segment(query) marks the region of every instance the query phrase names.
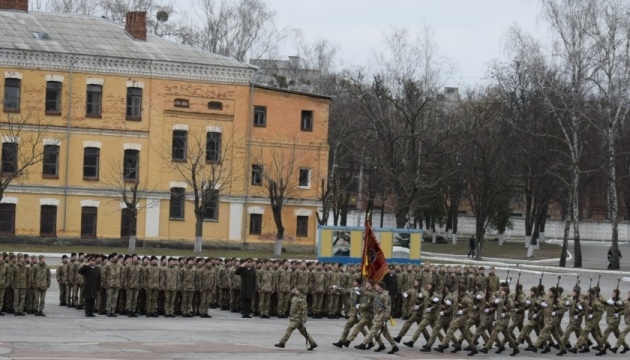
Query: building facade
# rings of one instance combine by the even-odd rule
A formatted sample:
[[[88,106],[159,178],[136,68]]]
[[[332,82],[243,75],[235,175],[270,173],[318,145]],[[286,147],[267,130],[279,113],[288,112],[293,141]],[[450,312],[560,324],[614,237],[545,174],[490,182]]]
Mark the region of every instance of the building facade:
[[[27,1],[0,1],[0,82],[3,108],[0,120],[2,140],[2,183],[5,189],[0,204],[0,236],[14,236],[119,239],[136,234],[139,239],[189,241],[195,238],[195,186],[200,194],[214,194],[203,205],[203,240],[254,241],[274,240],[275,227],[264,180],[280,153],[277,149],[294,149],[292,173],[287,175],[292,187],[282,214],[287,237],[300,243],[315,244],[316,212],[319,206],[318,179],[326,177],[328,116],[330,98],[251,85],[257,70],[253,66],[147,35],[145,13],[129,13],[124,27],[103,19],[84,16],[28,12]],[[132,215],[130,203],[137,209],[137,216]]]

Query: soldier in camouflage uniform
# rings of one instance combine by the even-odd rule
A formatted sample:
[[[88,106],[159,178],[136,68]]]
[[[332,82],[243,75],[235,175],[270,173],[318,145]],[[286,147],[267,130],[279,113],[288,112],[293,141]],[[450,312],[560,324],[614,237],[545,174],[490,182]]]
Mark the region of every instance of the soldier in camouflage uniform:
[[[76,271],[75,266],[77,259],[77,253],[71,253],[70,260],[68,267],[68,273],[66,281],[67,291],[67,300],[66,302],[68,307],[74,307],[76,306],[73,302],[75,287],[74,288],[75,283],[75,279]]]
[[[10,277],[11,279],[11,286],[14,293],[13,295],[14,299],[13,310],[15,316],[24,316],[25,296],[30,274],[28,268],[25,263],[24,257],[18,256],[16,264],[12,268]]]
[[[612,332],[618,340],[620,336],[619,326],[623,313],[623,300],[619,297],[620,293],[619,289],[613,289],[612,291],[611,298],[609,299],[603,304],[606,309],[606,319],[607,327],[604,331],[601,339],[604,346],[597,355],[600,356],[606,354],[606,349],[611,347],[607,339]]]
[[[0,255],[0,316],[4,316],[4,306],[5,290],[10,280],[10,270],[9,266],[5,262],[5,257],[2,255]]]
[[[404,292],[402,294],[402,316],[403,320],[407,320],[412,317],[414,312],[412,308],[415,304],[416,298],[408,295],[410,295],[408,292],[406,297]],[[409,289],[413,288],[416,293],[417,289],[414,284],[415,280],[415,274],[413,270],[413,266],[410,264],[406,266],[406,270],[404,273],[404,286],[400,288],[404,291],[408,291],[404,289]]]
[[[199,313],[202,318],[211,318],[209,311],[210,305],[213,300],[213,295],[216,288],[216,267],[212,260],[208,259],[201,270],[197,271],[198,285],[200,292],[200,298]]]
[[[541,294],[544,288],[542,285],[539,287],[534,285],[530,290],[530,295],[525,304],[528,310],[528,322],[523,328],[516,340],[518,343],[522,344],[526,341],[529,346],[533,346],[533,342],[529,335],[534,330],[538,335],[539,331],[539,326],[541,318],[540,314],[542,313],[538,305],[541,301],[539,298],[539,294]]]
[[[152,256],[150,261],[150,265],[145,269],[144,282],[145,289],[146,295],[146,317],[158,317],[157,304],[158,293],[161,287],[161,269],[158,264],[158,260],[156,256]]]
[[[429,326],[434,327],[437,321],[438,315],[440,311],[440,297],[433,291],[433,283],[424,289],[427,295],[423,295],[424,301],[422,307],[424,310],[423,319],[414,333],[411,340],[403,343],[405,346],[412,347],[422,333],[428,343],[430,335],[426,329]],[[442,341],[443,339],[442,334],[437,334],[438,338]]]
[[[59,298],[60,306],[67,306],[66,300],[67,296],[67,287],[64,279],[68,270],[68,257],[64,254],[62,257],[62,263],[57,267],[56,272],[56,279],[59,289]]]
[[[630,350],[630,348],[625,340],[625,338],[630,331],[630,290],[624,303],[623,314],[626,326],[620,332],[616,345],[610,350],[616,353],[623,345],[623,349],[620,353],[624,354]]]
[[[272,268],[272,264],[271,260],[266,260],[263,265],[259,272],[258,270],[256,276],[257,285],[259,296],[258,298],[259,302],[259,312],[261,318],[270,318],[269,314],[270,310],[270,301],[271,295],[275,287],[274,279],[275,277]]]
[[[304,336],[309,345],[308,350],[311,351],[318,346],[313,339],[308,333],[304,325],[307,321],[308,314],[306,298],[298,289],[293,289],[292,293],[294,297],[291,302],[290,317],[290,323],[285,333],[285,334],[275,346],[280,348],[284,348],[293,331],[296,329]]]
[[[332,270],[329,274],[327,290],[327,297],[328,301],[327,306],[327,310],[329,319],[339,318],[339,314],[338,312],[340,296],[336,290],[332,288],[333,286],[338,287],[342,287],[343,274],[339,270],[339,265],[335,263],[332,268]]]
[[[138,307],[138,303],[137,303],[139,291],[141,286],[141,276],[143,269],[138,260],[138,255],[132,255],[131,264],[125,267],[126,289],[126,304],[125,309],[128,317],[137,317]]]
[[[457,297],[453,294],[449,294],[446,286],[444,283],[442,294],[442,301],[437,306],[439,310],[437,317],[433,325],[431,335],[427,343],[419,350],[422,352],[429,352],[436,339],[442,330],[447,331],[452,318],[454,305]],[[449,339],[445,339],[448,344]]]
[[[291,269],[289,267],[289,261],[285,259],[282,265],[275,273],[275,279],[277,299],[277,313],[279,318],[286,318],[289,310],[288,304],[289,304],[290,291],[292,287],[291,281],[292,273]]]
[[[220,267],[218,273],[218,279],[220,291],[219,301],[221,310],[229,310],[230,290],[230,278],[229,271],[231,267],[231,259],[225,259],[224,263]]]
[[[109,258],[106,256],[101,256],[100,260],[97,258],[96,266],[98,267],[101,274],[100,278],[100,282],[101,282],[96,303],[96,306],[98,310],[100,315],[107,315],[107,291],[104,277],[103,276],[106,267],[109,262]]]
[[[525,295],[522,290],[522,284],[517,283],[515,292],[509,295],[511,301],[513,305],[511,312],[511,323],[508,328],[508,331],[513,338],[516,339],[514,335],[514,329],[518,328],[520,332],[523,329],[525,317],[525,311],[527,307],[526,303],[527,299]],[[501,342],[501,347],[505,347],[507,340],[506,338],[503,338]]]
[[[354,305],[348,310],[347,309],[349,318],[345,325],[341,336],[339,341],[332,344],[340,349],[343,346],[347,339],[351,329],[356,325],[359,321],[357,314],[359,310],[361,302],[361,284],[363,278],[359,277],[354,280],[351,288],[345,288],[337,287],[333,285],[333,290],[337,291],[341,293],[348,293]],[[361,331],[364,336],[368,333],[362,328]]]
[[[84,281],[83,275],[79,274],[78,270],[85,262],[85,257],[84,253],[79,253],[77,261],[76,260],[74,269],[75,273],[74,276],[75,284],[75,288],[73,301],[75,301],[75,307],[78,309],[83,309],[85,302],[85,297],[83,293]]]
[[[424,270],[421,275],[422,277],[422,283],[425,290],[429,289],[429,284],[433,285],[434,281],[434,275],[429,264],[424,265]]]
[[[175,297],[176,293],[180,287],[179,280],[179,272],[176,263],[176,259],[172,258],[168,258],[168,267],[162,269],[160,276],[161,288],[164,292],[165,312],[165,317],[175,317],[174,313],[175,307]]]
[[[580,353],[585,353],[590,352],[588,345],[588,336],[591,334],[597,343],[600,350],[604,348],[601,339],[596,332],[596,328],[603,313],[603,307],[598,300],[596,290],[592,288],[588,292],[588,297],[583,304],[583,309],[586,322],[581,334],[573,348],[569,349],[568,351],[576,354],[581,347]]]
[[[310,274],[311,278],[310,283],[310,290],[313,295],[313,302],[312,309],[314,318],[322,318],[321,314],[322,310],[323,296],[327,289],[327,285],[326,282],[327,278],[322,263],[318,263],[315,271]]]
[[[230,295],[230,299],[229,303],[231,312],[238,312],[242,311],[241,306],[241,300],[240,296],[241,286],[241,277],[235,274],[236,269],[241,265],[233,258],[233,264],[228,272],[229,277]],[[247,312],[248,314],[250,310],[248,308]]]
[[[391,298],[389,294],[385,289],[385,283],[381,281],[373,285],[376,292],[373,303],[373,312],[374,314],[373,323],[369,333],[361,344],[355,346],[356,349],[364,350],[367,349],[368,344],[372,342],[372,340],[380,334],[389,342],[392,348],[387,354],[393,354],[399,351],[395,341],[392,338],[387,327],[387,322],[390,316],[391,310]],[[386,349],[384,345],[381,345],[374,351],[379,352]]]
[[[561,350],[558,355],[561,356],[567,353],[567,350],[557,329],[558,323],[560,320],[560,315],[565,311],[565,307],[560,301],[557,288],[553,287],[549,289],[548,295],[540,304],[543,312],[544,326],[536,340],[532,346],[529,346],[524,350],[529,351],[537,352],[539,347],[550,341],[552,335],[556,340]],[[550,347],[546,346],[542,353],[546,353],[550,351]]]
[[[399,344],[403,337],[414,323],[420,324],[423,318],[424,308],[424,304],[427,296],[429,296],[430,291],[424,290],[420,285],[420,280],[415,279],[413,288],[403,293],[403,297],[410,303],[413,303],[412,311],[410,316],[403,325],[397,336],[393,338]],[[429,336],[428,331],[427,333],[426,340],[428,340]]]
[[[485,344],[479,351],[487,354],[488,350],[492,347],[493,342],[497,341],[497,335],[502,334],[514,351],[510,356],[514,356],[519,353],[518,346],[513,337],[508,330],[510,319],[510,314],[514,307],[512,299],[508,297],[508,290],[506,282],[495,296],[493,302],[496,306],[496,311],[497,320],[494,325],[491,334]],[[499,348],[496,353],[500,353],[506,349],[502,344],[499,344]],[[474,350],[474,343],[472,346]]]
[[[120,259],[116,253],[110,255],[110,260],[103,270],[102,276],[106,290],[107,297],[106,302],[106,312],[108,317],[116,317],[116,310],[118,298],[118,293],[120,289],[122,280],[122,256]]]
[[[455,301],[452,307],[453,309],[452,319],[445,336],[442,342],[435,350],[442,353],[447,348],[450,341],[453,340],[455,347],[450,353],[455,353],[461,350],[461,341],[457,341],[453,334],[459,330],[464,338],[470,346],[472,343],[472,339],[468,331],[466,331],[467,315],[469,311],[474,311],[472,296],[466,293],[463,283],[458,289],[455,298],[454,296]]]
[[[25,255],[25,263],[29,270],[29,275],[26,293],[25,298],[25,312],[29,314],[35,314],[34,309],[34,296],[35,298],[34,285],[35,282],[34,277],[33,266],[38,264],[38,259],[36,255],[29,256]]]
[[[35,294],[34,305],[35,306],[34,311],[37,316],[45,316],[43,311],[45,304],[45,300],[47,289],[49,289],[51,284],[51,272],[47,264],[44,256],[40,255],[38,259],[38,263],[32,267],[34,283],[34,290]]]
[[[565,299],[565,310],[569,315],[569,324],[564,333],[562,340],[563,344],[567,347],[571,347],[569,340],[570,336],[575,332],[576,338],[580,337],[582,329],[581,327],[583,322],[583,311],[584,307],[583,300],[580,296],[581,288],[577,286],[573,288],[573,292],[571,298]]]
[[[181,308],[180,310],[183,317],[192,317],[192,300],[195,289],[195,282],[197,269],[195,268],[194,258],[188,258],[185,267],[179,269],[179,289],[182,295],[181,298]]]

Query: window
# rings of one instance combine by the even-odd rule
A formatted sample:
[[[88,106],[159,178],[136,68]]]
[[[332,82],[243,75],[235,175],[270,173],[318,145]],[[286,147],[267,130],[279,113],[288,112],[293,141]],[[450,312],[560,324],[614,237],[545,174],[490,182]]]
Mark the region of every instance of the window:
[[[300,129],[303,131],[312,131],[313,129],[313,112],[304,110],[301,113],[301,122]]]
[[[142,96],[142,89],[140,88],[129,87],[127,90],[126,111],[126,115],[127,119],[137,120],[141,120]]]
[[[216,163],[220,162],[221,158],[221,133],[215,132],[207,132],[206,151],[206,163]]]
[[[215,101],[210,101],[208,104],[208,109],[211,110],[223,110],[223,105],[221,102]]]
[[[82,207],[81,216],[81,238],[95,238],[97,233],[97,207]]]
[[[57,178],[58,176],[59,145],[44,145],[43,160],[43,169],[42,173],[43,177],[48,177]]]
[[[185,188],[171,188],[169,216],[172,219],[184,219],[185,192]]]
[[[15,220],[16,204],[0,204],[0,234],[7,235],[15,235]]]
[[[131,209],[123,208],[121,214],[121,239],[127,239],[131,236],[135,236],[135,224],[134,213]]]
[[[218,218],[219,191],[215,189],[205,189],[203,193],[203,197],[202,202],[203,208],[204,220],[217,220]]]
[[[86,108],[86,117],[101,117],[102,111],[102,85],[87,85]]]
[[[175,99],[174,102],[174,106],[176,107],[189,108],[189,100],[187,99]]]
[[[139,165],[139,151],[137,150],[128,149],[124,151],[123,175],[125,181],[138,181]]]
[[[306,188],[310,188],[310,169],[299,169],[299,187]]]
[[[252,166],[252,180],[251,184],[257,186],[262,186],[263,180],[263,166],[261,165],[255,164],[253,165]]]
[[[54,81],[47,81],[46,85],[45,114],[55,115],[59,115],[61,112],[61,97],[62,83]]]
[[[1,170],[3,174],[12,174],[17,171],[18,149],[18,144],[15,142],[3,142],[2,145],[1,166]]]
[[[46,205],[42,205],[40,215],[40,236],[56,236],[57,206]]]
[[[185,161],[187,157],[187,131],[183,130],[173,130],[172,147],[172,161]]]
[[[92,147],[86,147],[84,150],[83,171],[83,175],[84,179],[98,179],[99,175],[99,157],[100,149]]]
[[[301,237],[307,237],[308,235],[308,229],[309,217],[307,216],[297,216],[296,236]]]
[[[5,112],[19,112],[20,108],[20,97],[21,79],[5,78],[4,93],[4,98],[3,107]]]
[[[260,214],[250,214],[250,219],[249,234],[256,235],[260,235],[262,231],[262,215]]]
[[[262,106],[255,106],[254,109],[254,117],[253,122],[254,126],[259,127],[265,127],[266,125],[266,107]]]

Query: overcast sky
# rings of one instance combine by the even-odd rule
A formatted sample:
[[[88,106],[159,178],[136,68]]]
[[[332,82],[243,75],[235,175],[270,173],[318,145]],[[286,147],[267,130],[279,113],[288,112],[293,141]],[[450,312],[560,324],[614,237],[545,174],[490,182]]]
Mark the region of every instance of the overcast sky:
[[[488,62],[494,59],[506,59],[505,46],[504,42],[506,31],[515,24],[539,38],[547,31],[546,25],[537,20],[540,12],[538,0],[315,0],[264,0],[276,13],[278,26],[289,26],[302,29],[307,40],[312,42],[320,38],[324,38],[337,45],[344,67],[366,65],[373,52],[382,48],[383,35],[390,32],[393,27],[405,28],[412,33],[419,33],[425,25],[429,25],[434,33],[440,55],[453,61],[457,69],[448,85],[453,86],[471,85],[480,82],[485,77]],[[183,3],[194,3],[196,0],[184,0]]]

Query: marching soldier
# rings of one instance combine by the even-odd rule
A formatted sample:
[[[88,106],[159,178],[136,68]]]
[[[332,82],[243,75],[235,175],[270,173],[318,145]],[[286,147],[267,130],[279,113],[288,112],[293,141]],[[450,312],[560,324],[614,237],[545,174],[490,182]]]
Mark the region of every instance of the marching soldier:
[[[429,295],[424,297],[424,304],[421,306],[424,310],[423,319],[414,333],[411,340],[403,343],[405,346],[412,347],[422,333],[428,343],[430,336],[426,328],[429,326],[434,327],[436,323],[440,309],[440,297],[435,294],[433,290],[433,283],[424,291],[427,291]],[[442,342],[443,338],[439,333],[438,337]]]
[[[361,344],[355,346],[355,349],[366,350],[369,343],[371,343],[374,338],[382,334],[392,347],[388,354],[393,354],[399,351],[395,341],[392,338],[387,327],[387,322],[390,316],[391,310],[391,298],[387,290],[385,290],[385,283],[381,281],[373,285],[376,293],[373,304],[373,310],[374,314],[373,323],[369,333]],[[379,352],[386,349],[384,345],[381,345],[374,351]]]
[[[353,340],[357,337],[360,331],[365,337],[367,334],[366,328],[371,328],[373,323],[374,315],[374,301],[375,295],[373,288],[374,280],[369,280],[364,283],[364,287],[359,292],[360,297],[358,310],[359,320],[343,343],[343,346],[348,347]],[[375,341],[379,344],[379,349],[384,349],[384,345],[378,336]],[[371,341],[366,348],[370,349],[375,345]]]
[[[586,322],[581,334],[574,347],[567,350],[575,354],[577,353],[579,348],[582,348],[579,353],[585,353],[590,352],[587,341],[589,335],[593,335],[593,337],[598,344],[600,350],[604,348],[601,339],[597,334],[595,329],[603,312],[603,308],[597,299],[597,293],[595,289],[591,288],[588,292],[588,299],[584,304],[584,313],[586,320]]]
[[[526,305],[528,308],[528,322],[523,328],[518,337],[516,341],[522,345],[526,340],[529,346],[533,346],[533,342],[529,335],[533,330],[539,335],[539,326],[541,318],[540,314],[542,313],[540,310],[539,305],[540,301],[539,296],[544,290],[544,285],[535,286],[530,289],[530,297],[526,301]]]
[[[571,347],[569,340],[570,336],[575,332],[576,338],[580,337],[582,330],[581,326],[583,322],[583,312],[584,306],[583,301],[580,295],[581,289],[579,286],[574,286],[571,298],[566,300],[565,307],[567,302],[569,303],[567,310],[570,318],[569,320],[569,324],[565,331],[563,336],[562,341],[566,347]]]
[[[305,338],[309,345],[308,351],[312,351],[318,346],[313,339],[308,333],[304,325],[307,321],[308,313],[306,298],[298,289],[293,289],[292,293],[294,296],[291,302],[291,306],[289,318],[290,318],[290,323],[284,335],[277,344],[273,345],[276,347],[283,348],[293,332],[296,328]]]
[[[423,307],[425,296],[428,296],[428,292],[422,289],[420,285],[420,281],[416,279],[414,282],[414,287],[403,294],[404,300],[409,303],[413,303],[412,310],[409,317],[405,322],[402,327],[397,336],[393,338],[399,344],[403,337],[414,323],[420,324],[422,320],[423,314]],[[427,338],[428,341],[428,335]]]
[[[630,331],[630,290],[624,303],[623,313],[626,325],[624,329],[620,331],[620,335],[619,336],[616,344],[614,348],[611,348],[611,351],[615,353],[617,352],[619,348],[623,346],[623,350],[619,353],[623,354],[630,351],[630,348],[625,340],[625,338]]]
[[[348,310],[348,314],[349,318],[345,325],[341,336],[339,341],[332,344],[340,349],[344,344],[351,330],[359,321],[358,317],[357,315],[361,305],[361,288],[362,279],[363,278],[359,277],[354,280],[352,288],[343,288],[332,285],[333,290],[337,291],[341,293],[348,293],[354,305]],[[361,330],[365,337],[366,332],[362,329]]]
[[[606,349],[611,347],[608,342],[608,338],[611,333],[615,333],[614,334],[618,340],[620,336],[619,326],[623,313],[623,301],[618,294],[620,294],[619,289],[612,289],[612,297],[606,301],[605,305],[607,314],[606,320],[607,326],[603,333],[602,340],[604,347],[602,350],[600,347],[600,352],[595,355],[600,356],[606,354]]]
[[[462,335],[469,345],[469,346],[473,343],[469,332],[466,331],[467,315],[470,310],[474,311],[473,306],[473,302],[470,295],[465,293],[465,289],[463,285],[457,289],[457,294],[455,303],[453,305],[453,316],[450,325],[442,342],[435,350],[442,353],[447,348],[450,341],[453,340],[455,346],[451,353],[456,353],[461,350],[461,341],[457,341],[454,336],[455,331],[459,330]]]
[[[496,306],[496,313],[497,319],[495,323],[491,334],[485,344],[479,351],[486,354],[492,346],[492,343],[496,341],[499,334],[502,334],[514,351],[510,356],[514,356],[519,353],[518,345],[513,338],[508,329],[510,318],[510,313],[514,306],[512,300],[507,295],[507,284],[505,284],[493,301]],[[496,353],[500,353],[505,350],[504,346],[500,345]]]
[[[447,331],[452,318],[454,305],[456,298],[454,294],[449,294],[444,280],[441,302],[437,306],[439,309],[438,315],[433,325],[431,335],[428,341],[420,350],[422,352],[430,352],[433,345],[436,339],[442,330]],[[448,342],[450,339],[446,338],[444,341]],[[440,340],[443,340],[441,337]]]

